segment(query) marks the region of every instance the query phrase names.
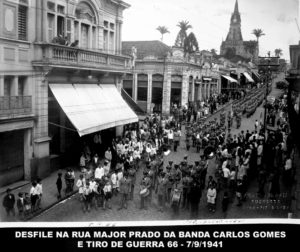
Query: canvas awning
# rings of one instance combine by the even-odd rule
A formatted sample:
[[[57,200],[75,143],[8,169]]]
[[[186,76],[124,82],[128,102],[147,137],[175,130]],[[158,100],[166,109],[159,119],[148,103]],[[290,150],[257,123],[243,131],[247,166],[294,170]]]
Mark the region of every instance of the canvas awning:
[[[260,79],[260,75],[259,75],[258,71],[254,70],[252,70],[252,73],[259,79]]]
[[[254,83],[255,82],[249,74],[248,72],[244,72],[243,74],[247,80],[249,82],[253,82]]]
[[[239,82],[235,79],[231,77],[226,75],[222,75],[222,77],[223,77],[231,82],[236,83],[237,83]]]
[[[115,85],[111,84],[103,84],[99,85],[95,84],[49,84],[50,88],[62,109],[78,132],[80,136],[82,136],[96,132],[105,129],[123,125],[131,123],[138,122],[138,118],[137,116],[122,98]]]

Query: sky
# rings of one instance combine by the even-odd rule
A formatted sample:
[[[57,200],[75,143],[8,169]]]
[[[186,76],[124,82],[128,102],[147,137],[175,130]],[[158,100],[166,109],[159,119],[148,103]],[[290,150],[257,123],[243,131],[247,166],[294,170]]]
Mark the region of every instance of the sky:
[[[161,40],[161,34],[155,29],[159,26],[165,26],[169,29],[170,33],[164,35],[163,42],[170,46],[174,45],[176,37],[179,31],[178,22],[184,20],[189,21],[193,28],[187,31],[194,33],[198,41],[200,50],[209,50],[213,48],[220,52],[220,46],[223,38],[225,41],[229,28],[231,15],[234,10],[235,0],[123,0],[132,6],[124,11],[122,38],[123,41]],[[300,23],[299,12],[299,0],[238,0],[242,23],[242,35],[244,40],[256,40],[256,38],[252,33],[253,29],[258,28],[262,29],[266,35],[260,38],[260,56],[267,56],[267,52],[270,51],[272,57],[276,48],[281,48],[283,52],[282,58],[289,60],[289,45],[296,44],[300,41],[300,32],[297,27],[295,19]]]

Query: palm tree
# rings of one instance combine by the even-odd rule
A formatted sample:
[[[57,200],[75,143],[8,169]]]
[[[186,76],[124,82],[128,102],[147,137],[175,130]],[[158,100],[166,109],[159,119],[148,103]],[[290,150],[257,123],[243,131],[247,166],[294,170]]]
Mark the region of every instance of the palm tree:
[[[256,28],[258,29],[254,29],[252,32],[252,34],[254,34],[256,36],[257,40],[258,50],[259,48],[259,38],[262,36],[266,35],[263,31],[262,29]]]
[[[280,57],[282,54],[282,49],[278,48],[276,49],[275,49],[274,53],[275,51],[275,56],[278,57]]]
[[[212,56],[216,56],[217,54],[217,50],[213,48],[209,51],[214,55]]]
[[[189,24],[189,22],[188,21],[180,21],[177,25],[180,29],[179,33],[178,34],[175,42],[175,46],[180,47],[184,47],[184,42],[187,37],[187,30],[191,28],[193,27]]]
[[[161,41],[163,41],[163,38],[164,34],[169,33],[170,33],[167,27],[163,26],[159,26],[155,29],[157,30],[161,33],[162,37],[161,36]]]
[[[192,31],[186,38],[184,42],[184,51],[185,55],[187,53],[193,53],[199,50],[198,42],[196,37],[194,33]]]

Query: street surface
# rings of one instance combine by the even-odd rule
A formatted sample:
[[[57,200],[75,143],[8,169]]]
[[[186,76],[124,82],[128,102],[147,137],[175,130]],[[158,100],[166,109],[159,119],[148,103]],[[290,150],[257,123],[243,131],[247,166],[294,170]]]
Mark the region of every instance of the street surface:
[[[87,213],[83,213],[81,204],[79,200],[78,194],[62,202],[31,220],[40,222],[49,221],[79,222],[82,221],[137,221],[160,220],[169,220],[174,219],[170,208],[168,206],[164,212],[158,211],[157,204],[157,197],[153,192],[152,199],[152,203],[148,210],[140,210],[140,202],[138,185],[141,180],[143,168],[137,174],[137,183],[135,187],[134,200],[128,202],[128,209],[118,210],[119,204],[119,197],[113,197],[111,204],[112,210],[105,210],[92,208],[91,212]],[[230,204],[226,213],[223,213],[221,207],[221,201],[223,197],[223,191],[219,192],[217,197],[216,212],[214,213],[209,212],[207,208],[206,189],[202,191],[202,195],[199,210],[198,219],[220,219],[227,218],[231,219],[240,218],[287,218],[288,214],[288,208],[287,204],[288,198],[287,190],[281,186],[281,193],[279,197],[276,201],[270,201],[267,193],[265,198],[261,199],[256,196],[257,188],[257,183],[255,179],[249,185],[247,201],[241,206],[236,206],[236,199]],[[174,164],[179,163],[183,160],[184,155],[188,154],[188,162],[193,165],[195,160],[199,160],[199,153],[196,153],[196,149],[192,148],[187,154],[185,147],[185,137],[183,133],[181,140],[181,144],[176,153],[172,152],[166,157],[166,161],[172,160]],[[263,118],[264,109],[260,106],[251,117],[247,118],[243,117],[240,129],[236,130],[236,123],[233,124],[232,135],[237,134],[242,130],[248,130],[253,131],[255,120]],[[191,217],[189,211],[181,209],[178,216],[176,216],[176,220],[187,220]],[[279,80],[283,79],[285,75],[281,75],[273,81],[273,88],[270,95],[277,96],[281,91],[275,88],[275,83]],[[213,158],[209,163],[207,176],[215,174],[215,163]],[[211,121],[215,118],[219,119],[220,111],[210,118]],[[268,183],[265,188],[266,193],[268,190]],[[226,115],[230,108],[229,106],[226,110]],[[184,133],[184,126],[181,131]]]

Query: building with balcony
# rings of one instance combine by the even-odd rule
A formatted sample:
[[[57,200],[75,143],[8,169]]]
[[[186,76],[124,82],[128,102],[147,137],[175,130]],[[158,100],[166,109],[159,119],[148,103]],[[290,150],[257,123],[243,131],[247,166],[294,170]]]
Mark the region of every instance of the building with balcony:
[[[148,113],[156,112],[165,114],[169,114],[173,105],[182,106],[186,105],[190,102],[196,102],[208,99],[210,95],[219,93],[220,89],[220,76],[218,72],[213,70],[211,62],[199,52],[193,55],[185,56],[182,48],[170,47],[160,41],[124,41],[122,46],[124,55],[132,56],[132,50],[136,51],[136,56],[135,64],[132,68],[131,72],[124,77],[123,84],[123,88],[142,109]]]
[[[286,79],[289,83],[287,100],[288,106],[288,114],[290,127],[291,131],[292,147],[294,153],[293,158],[293,164],[294,172],[295,184],[292,190],[293,199],[291,206],[291,211],[294,215],[294,217],[299,218],[300,216],[300,135],[299,131],[300,123],[300,109],[299,111],[300,103],[300,40],[298,45],[290,45],[290,55],[291,65]]]
[[[131,72],[130,57],[122,55],[122,46],[121,39],[123,18],[122,13],[130,5],[120,0],[4,0],[0,0],[0,16],[1,20],[0,35],[0,175],[0,186],[20,180],[46,176],[52,169],[78,163],[81,146],[82,142],[90,142],[94,134],[101,134],[104,142],[106,137],[112,137],[121,132],[124,124],[135,122],[139,119],[121,97],[122,77]]]

